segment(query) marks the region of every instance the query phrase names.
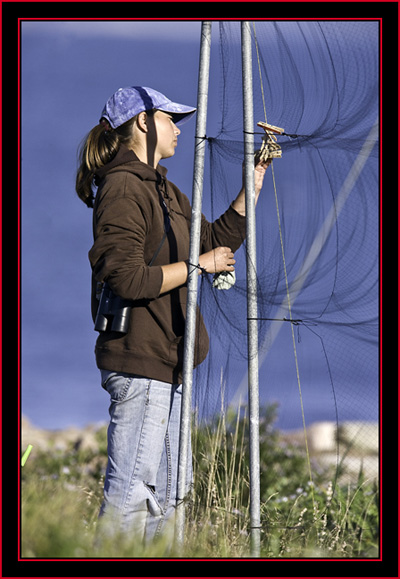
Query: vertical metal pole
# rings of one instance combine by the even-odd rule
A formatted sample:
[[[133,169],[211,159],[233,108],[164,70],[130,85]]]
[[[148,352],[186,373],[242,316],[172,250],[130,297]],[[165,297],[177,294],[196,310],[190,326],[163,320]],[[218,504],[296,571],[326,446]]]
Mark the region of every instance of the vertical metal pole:
[[[256,557],[260,555],[260,469],[259,446],[259,387],[258,364],[258,328],[256,248],[255,197],[254,172],[254,139],[252,62],[251,32],[250,22],[244,21],[241,25],[243,88],[243,118],[245,165],[246,230],[247,270],[248,362],[249,415],[250,425],[250,510],[251,554]]]
[[[183,388],[180,433],[179,461],[178,468],[178,482],[176,512],[175,539],[178,547],[183,545],[185,521],[185,505],[184,501],[187,490],[187,479],[191,431],[191,413],[196,317],[198,280],[198,269],[189,266],[186,322],[184,344],[183,377]],[[192,206],[189,255],[189,263],[198,265],[200,246],[200,241],[205,148],[209,76],[211,40],[211,22],[203,22],[201,30],[201,41],[198,86],[197,118],[196,123],[194,169],[192,197]]]

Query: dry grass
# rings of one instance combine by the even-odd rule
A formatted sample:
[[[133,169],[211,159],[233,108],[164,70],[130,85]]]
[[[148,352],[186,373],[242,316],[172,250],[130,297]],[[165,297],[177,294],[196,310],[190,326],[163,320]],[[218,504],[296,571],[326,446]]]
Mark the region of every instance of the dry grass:
[[[186,538],[183,551],[171,549],[164,540],[144,547],[137,541],[117,539],[99,545],[96,539],[97,516],[102,497],[103,474],[105,469],[105,429],[98,432],[99,451],[75,449],[72,443],[67,452],[55,450],[31,455],[22,471],[21,492],[21,533],[22,557],[32,558],[51,557],[82,558],[117,557],[125,558],[182,556],[187,557],[240,558],[249,556],[250,545],[249,526],[248,439],[246,418],[237,416],[228,419],[223,412],[216,423],[195,427],[193,434],[195,492],[187,508]],[[379,549],[379,504],[377,482],[365,480],[362,471],[354,484],[333,487],[334,473],[330,471],[315,472],[312,485],[309,480],[307,462],[303,451],[282,442],[273,426],[274,413],[268,408],[261,422],[262,432],[260,443],[261,471],[261,558],[327,557],[332,558],[377,557]]]

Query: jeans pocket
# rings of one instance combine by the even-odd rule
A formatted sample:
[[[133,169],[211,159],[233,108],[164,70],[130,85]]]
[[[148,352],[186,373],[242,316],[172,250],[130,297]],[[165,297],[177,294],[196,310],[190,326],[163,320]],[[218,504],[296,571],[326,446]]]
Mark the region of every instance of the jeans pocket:
[[[164,515],[164,511],[160,504],[158,496],[156,491],[154,487],[144,482],[144,484],[149,493],[149,497],[147,500],[147,508],[151,515],[156,517]]]
[[[101,375],[101,387],[105,390],[107,390],[106,385],[109,379],[114,375],[116,375],[116,372],[112,371],[105,370],[101,369],[100,371]]]
[[[112,400],[120,402],[124,400],[127,396],[128,392],[134,376],[129,374],[112,372],[103,371],[101,372],[102,378],[102,386],[109,394]]]

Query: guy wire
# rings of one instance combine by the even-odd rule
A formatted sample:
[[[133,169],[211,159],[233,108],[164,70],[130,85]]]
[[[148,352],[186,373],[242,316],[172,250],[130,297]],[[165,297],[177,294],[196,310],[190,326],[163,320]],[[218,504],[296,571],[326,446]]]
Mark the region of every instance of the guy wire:
[[[300,377],[298,361],[294,328],[294,324],[290,323],[291,327],[293,347],[295,362],[297,380],[299,392],[302,418],[303,427],[307,460],[310,482],[313,508],[315,514],[314,488],[308,442],[303,401]],[[279,233],[284,272],[289,316],[289,321],[294,322],[292,317],[290,295],[286,264],[280,215],[277,192],[274,170],[273,161],[271,158],[271,168],[277,215]],[[258,44],[256,35],[255,22],[253,21],[254,38],[256,50],[258,67],[260,82],[263,107],[264,111],[265,121],[267,123],[267,118],[265,100],[260,60]]]

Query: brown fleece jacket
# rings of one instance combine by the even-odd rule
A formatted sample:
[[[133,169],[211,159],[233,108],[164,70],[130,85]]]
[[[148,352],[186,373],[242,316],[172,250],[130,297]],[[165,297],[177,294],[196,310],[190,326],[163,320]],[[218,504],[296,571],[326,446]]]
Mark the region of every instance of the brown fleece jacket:
[[[155,169],[139,160],[132,151],[122,146],[115,158],[97,172],[98,189],[94,206],[93,221],[94,243],[89,253],[93,274],[92,293],[92,314],[94,318],[98,304],[95,293],[96,281],[107,281],[113,292],[123,298],[133,300],[128,333],[124,335],[113,332],[99,333],[95,349],[97,366],[102,369],[130,373],[170,383],[182,383],[183,345],[187,292],[186,284],[160,296],[163,274],[160,266],[188,259],[191,211],[189,200],[175,185],[166,179],[166,168],[159,166]],[[245,237],[245,219],[230,206],[225,213],[213,223],[209,223],[202,215],[200,254],[219,246],[227,246],[236,252]],[[198,309],[195,354],[195,365],[200,364],[207,356],[209,345],[208,335],[201,315]],[[159,246],[164,233],[164,221],[163,200],[167,206],[170,218],[170,229],[160,251],[152,265],[148,265]]]

